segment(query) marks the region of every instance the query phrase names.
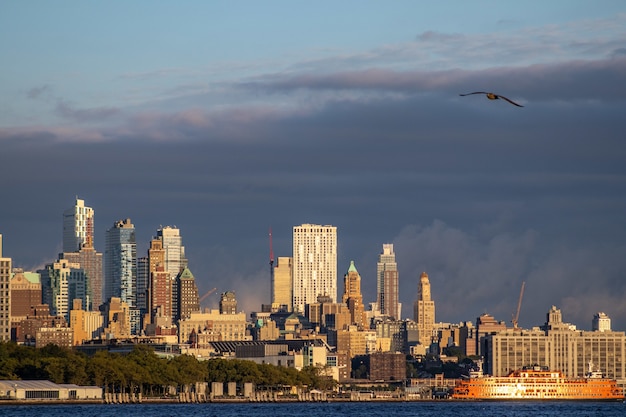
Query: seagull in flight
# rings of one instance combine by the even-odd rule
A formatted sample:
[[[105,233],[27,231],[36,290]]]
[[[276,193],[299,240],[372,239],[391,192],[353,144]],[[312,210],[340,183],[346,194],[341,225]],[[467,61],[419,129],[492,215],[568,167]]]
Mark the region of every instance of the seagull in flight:
[[[466,96],[476,94],[482,94],[486,95],[487,98],[491,100],[503,99],[516,106],[521,107],[525,107],[521,105],[517,103],[516,103],[508,98],[501,95],[496,94],[488,92],[471,92],[473,93],[461,94],[459,95],[462,96]]]

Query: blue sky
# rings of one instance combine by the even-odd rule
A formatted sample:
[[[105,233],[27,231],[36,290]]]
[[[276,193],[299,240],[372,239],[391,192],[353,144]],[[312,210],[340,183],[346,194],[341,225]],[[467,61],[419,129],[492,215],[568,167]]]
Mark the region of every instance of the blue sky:
[[[61,215],[77,195],[96,211],[96,248],[103,251],[104,230],[120,219],[130,217],[137,228],[141,255],[160,224],[180,226],[192,270],[201,289],[235,290],[245,312],[256,310],[269,297],[267,230],[272,226],[276,256],[291,255],[291,227],[303,223],[333,224],[339,228],[339,271],[345,271],[353,259],[362,277],[365,302],[375,300],[375,263],[383,243],[394,243],[398,259],[405,316],[410,318],[420,272],[429,272],[439,320],[457,322],[488,312],[509,321],[523,280],[527,286],[520,324],[541,325],[552,304],[563,310],[564,319],[588,329],[593,313],[602,310],[614,319],[614,327],[626,330],[626,218],[626,120],[626,5],[621,1],[458,1],[228,2],[208,1],[156,2],[0,1],[0,187],[9,198],[0,205],[0,231],[4,238],[4,255],[13,257],[15,266],[34,269],[54,260],[61,243]],[[479,96],[458,97],[475,90],[497,92],[525,105],[520,108]]]
[[[296,74],[308,69],[318,72],[349,71],[377,68],[390,70],[473,69],[554,62],[564,59],[587,59],[605,56],[618,46],[610,44],[612,34],[623,32],[625,17],[621,1],[600,1],[597,6],[587,1],[514,3],[493,1],[394,2],[393,8],[382,2],[334,2],[309,4],[302,2],[148,2],[62,2],[4,2],[0,19],[0,47],[4,63],[0,83],[0,93],[8,99],[2,106],[0,125],[6,127],[43,123],[64,124],[59,114],[72,109],[111,110],[121,108],[130,113],[145,108],[171,109],[191,104],[199,92],[209,93],[214,99],[204,99],[211,107],[250,101],[250,96],[231,91],[232,85],[272,75]],[[50,109],[56,105],[57,115]]]

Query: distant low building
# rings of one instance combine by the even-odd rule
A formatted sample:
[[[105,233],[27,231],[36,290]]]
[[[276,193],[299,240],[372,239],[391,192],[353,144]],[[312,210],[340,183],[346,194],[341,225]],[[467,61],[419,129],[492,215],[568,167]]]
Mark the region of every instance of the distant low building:
[[[548,313],[545,325],[528,330],[524,329],[508,329],[483,336],[485,344],[485,372],[494,376],[506,376],[509,372],[527,365],[537,364],[561,371],[568,377],[583,377],[588,370],[590,362],[607,377],[618,380],[622,385],[626,385],[626,336],[624,332],[608,331],[579,331],[572,325],[562,321],[561,311],[553,306]]]
[[[374,353],[370,355],[370,380],[375,381],[404,381],[406,378],[406,356],[401,353],[382,352],[380,353]]]
[[[42,305],[33,306],[28,316],[15,325],[15,330],[14,339],[18,344],[35,346],[37,333],[42,327],[67,327],[67,322],[63,316],[54,316],[50,314],[50,310],[48,304],[40,304]]]
[[[44,380],[0,380],[0,400],[10,400],[49,401],[60,400],[58,401],[75,400],[103,400],[103,391],[101,387],[91,386],[80,386],[72,384],[56,384],[50,381]]]
[[[186,344],[194,341],[189,339],[192,334],[197,338],[196,342],[199,346],[203,338],[206,342],[213,341],[236,341],[251,340],[252,338],[246,333],[247,325],[245,313],[227,314],[220,314],[218,310],[212,310],[208,313],[192,312],[188,317],[179,321],[178,326],[178,331],[179,343]],[[211,335],[208,340],[201,335]]]
[[[71,328],[67,327],[41,327],[36,333],[36,340],[35,347],[39,348],[44,347],[50,344],[69,349],[73,346],[73,332]]]

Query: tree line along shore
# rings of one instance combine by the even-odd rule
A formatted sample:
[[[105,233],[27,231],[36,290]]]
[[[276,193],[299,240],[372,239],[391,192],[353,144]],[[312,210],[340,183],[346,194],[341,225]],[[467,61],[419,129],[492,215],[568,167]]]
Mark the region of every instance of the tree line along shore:
[[[319,367],[306,367],[301,370],[234,359],[223,359],[199,360],[189,355],[179,355],[171,357],[160,357],[148,346],[138,345],[128,354],[111,353],[107,351],[96,352],[93,356],[52,345],[41,348],[21,346],[11,342],[1,342],[0,347],[0,380],[48,380],[57,384],[74,384],[82,386],[97,386],[103,388],[104,393],[111,393],[140,395],[143,399],[167,397],[171,395],[173,386],[178,393],[199,382],[211,383],[215,382],[243,384],[251,383],[258,387],[278,387],[282,386],[301,387],[316,390],[326,390],[334,388],[337,382],[323,375]]]

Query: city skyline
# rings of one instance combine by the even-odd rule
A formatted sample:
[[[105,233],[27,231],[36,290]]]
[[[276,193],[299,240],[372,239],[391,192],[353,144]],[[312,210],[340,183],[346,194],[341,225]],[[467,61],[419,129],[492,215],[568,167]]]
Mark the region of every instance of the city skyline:
[[[426,314],[431,316],[428,321],[434,323],[450,322],[445,320],[435,320],[434,315],[436,310],[434,306],[436,299],[431,298],[431,288],[427,272],[422,272],[417,280],[414,301],[412,305],[412,311],[406,316],[402,315],[401,320],[411,319],[419,323],[418,316],[421,317],[421,321],[424,322],[423,313],[422,309],[418,314],[418,304],[421,305],[426,301],[433,305],[430,308],[431,312]],[[148,260],[150,256],[150,252],[155,241],[159,244],[158,248],[162,258],[165,259],[165,250],[163,247],[164,235],[169,237],[169,242],[173,243],[181,248],[175,251],[176,256],[172,259],[180,259],[186,274],[193,278],[193,274],[186,266],[188,260],[184,258],[184,247],[180,246],[182,241],[179,228],[171,226],[164,226],[160,225],[157,230],[156,236],[154,236],[146,253],[144,259]],[[302,224],[293,227],[294,235],[294,248],[297,246],[296,231],[317,234],[321,228],[325,234],[329,229],[333,232],[330,240],[335,242],[337,231],[335,226],[327,225]],[[352,273],[357,275],[359,283],[357,293],[362,294],[360,281],[362,280],[355,267],[353,259],[351,260],[344,276],[344,282],[343,286],[339,286],[339,275],[341,275],[339,267],[337,267],[336,274],[335,290],[342,291],[351,290],[346,287],[346,280]],[[609,310],[597,310],[589,320],[589,325],[578,326],[580,330],[596,329],[599,317],[603,317],[607,324],[607,328],[612,328],[610,314],[604,313]],[[68,261],[64,258],[72,253],[59,253],[59,258],[50,262],[46,267],[56,267],[57,264],[66,269],[66,264],[60,265]],[[134,226],[130,223],[130,219],[116,221],[111,229],[106,230],[107,238],[112,229],[131,226],[134,233]],[[377,266],[380,267],[380,260],[386,255],[394,254],[392,244],[383,244],[383,254],[379,253]],[[486,313],[486,311],[482,313],[477,313],[475,317],[462,317],[455,321],[449,323],[459,323],[468,321],[476,324],[479,315]],[[241,309],[241,312],[244,312],[248,315],[253,312],[261,311],[263,304],[272,304],[263,302],[257,306],[253,306],[250,310]],[[365,308],[370,304],[377,306],[376,298],[371,300],[361,299],[362,307],[367,311],[371,309]],[[506,318],[494,317],[497,322],[504,322],[506,326],[512,325],[512,320],[510,321]],[[278,257],[278,259],[283,259],[283,263],[289,260],[289,268],[293,267],[292,263],[293,255],[288,257]],[[544,322],[536,322],[527,327],[530,328],[541,326]],[[222,298],[211,306],[213,308],[221,307]],[[230,289],[223,291],[222,296],[227,293],[234,296],[235,291]],[[179,275],[172,277],[168,272],[167,276],[171,278],[167,280],[174,282]],[[281,263],[277,262],[273,264],[273,268],[279,268]],[[23,267],[17,266],[13,263],[11,268],[23,269]],[[2,235],[0,232],[0,250],[2,241]],[[378,270],[374,276],[376,278],[380,275]],[[555,310],[555,305],[551,305],[551,309]],[[143,256],[137,255],[137,260]],[[36,272],[32,271],[24,270],[24,272]],[[620,329],[613,328],[613,330],[620,331]],[[331,245],[336,247],[336,242]],[[5,256],[6,260],[12,259]],[[94,306],[94,310],[97,310],[97,306]],[[93,250],[96,247],[89,247]],[[269,280],[272,275],[268,275]],[[161,263],[167,263],[161,260]],[[312,239],[308,238],[304,241]],[[78,255],[78,251],[74,254]],[[106,303],[106,299],[102,302]],[[273,283],[270,280],[270,285]],[[268,299],[271,300],[271,295]],[[2,254],[0,251],[0,258]],[[44,272],[41,270],[38,272]],[[345,298],[345,293],[343,297]],[[44,298],[44,303],[46,302]],[[576,323],[571,323],[575,325]],[[92,213],[93,216],[93,208]]]
[[[578,328],[589,328],[597,311],[608,313],[615,329],[626,329],[626,147],[623,136],[626,129],[626,6],[623,1],[469,2],[446,0],[430,4],[401,0],[392,7],[379,1],[297,4],[280,0],[269,4],[191,1],[157,4],[141,0],[130,3],[8,2],[0,15],[0,53],[4,60],[0,80],[0,231],[4,239],[4,254],[14,265],[33,272],[63,253],[61,217],[77,195],[96,210],[94,247],[104,252],[105,230],[121,219],[131,218],[136,230],[137,254],[145,258],[154,231],[162,225],[176,226],[184,237],[185,255],[200,292],[235,290],[239,308],[249,313],[271,299],[268,229],[272,229],[275,258],[292,255],[292,227],[303,223],[337,226],[337,272],[346,272],[352,259],[359,270],[364,305],[376,300],[377,260],[382,243],[394,244],[403,317],[411,317],[420,273],[427,271],[441,321],[475,320],[483,312],[508,322],[515,311],[522,281],[526,285],[518,324],[524,328],[544,322],[544,311],[556,304]],[[480,96],[458,97],[472,91],[494,91],[525,107]]]

